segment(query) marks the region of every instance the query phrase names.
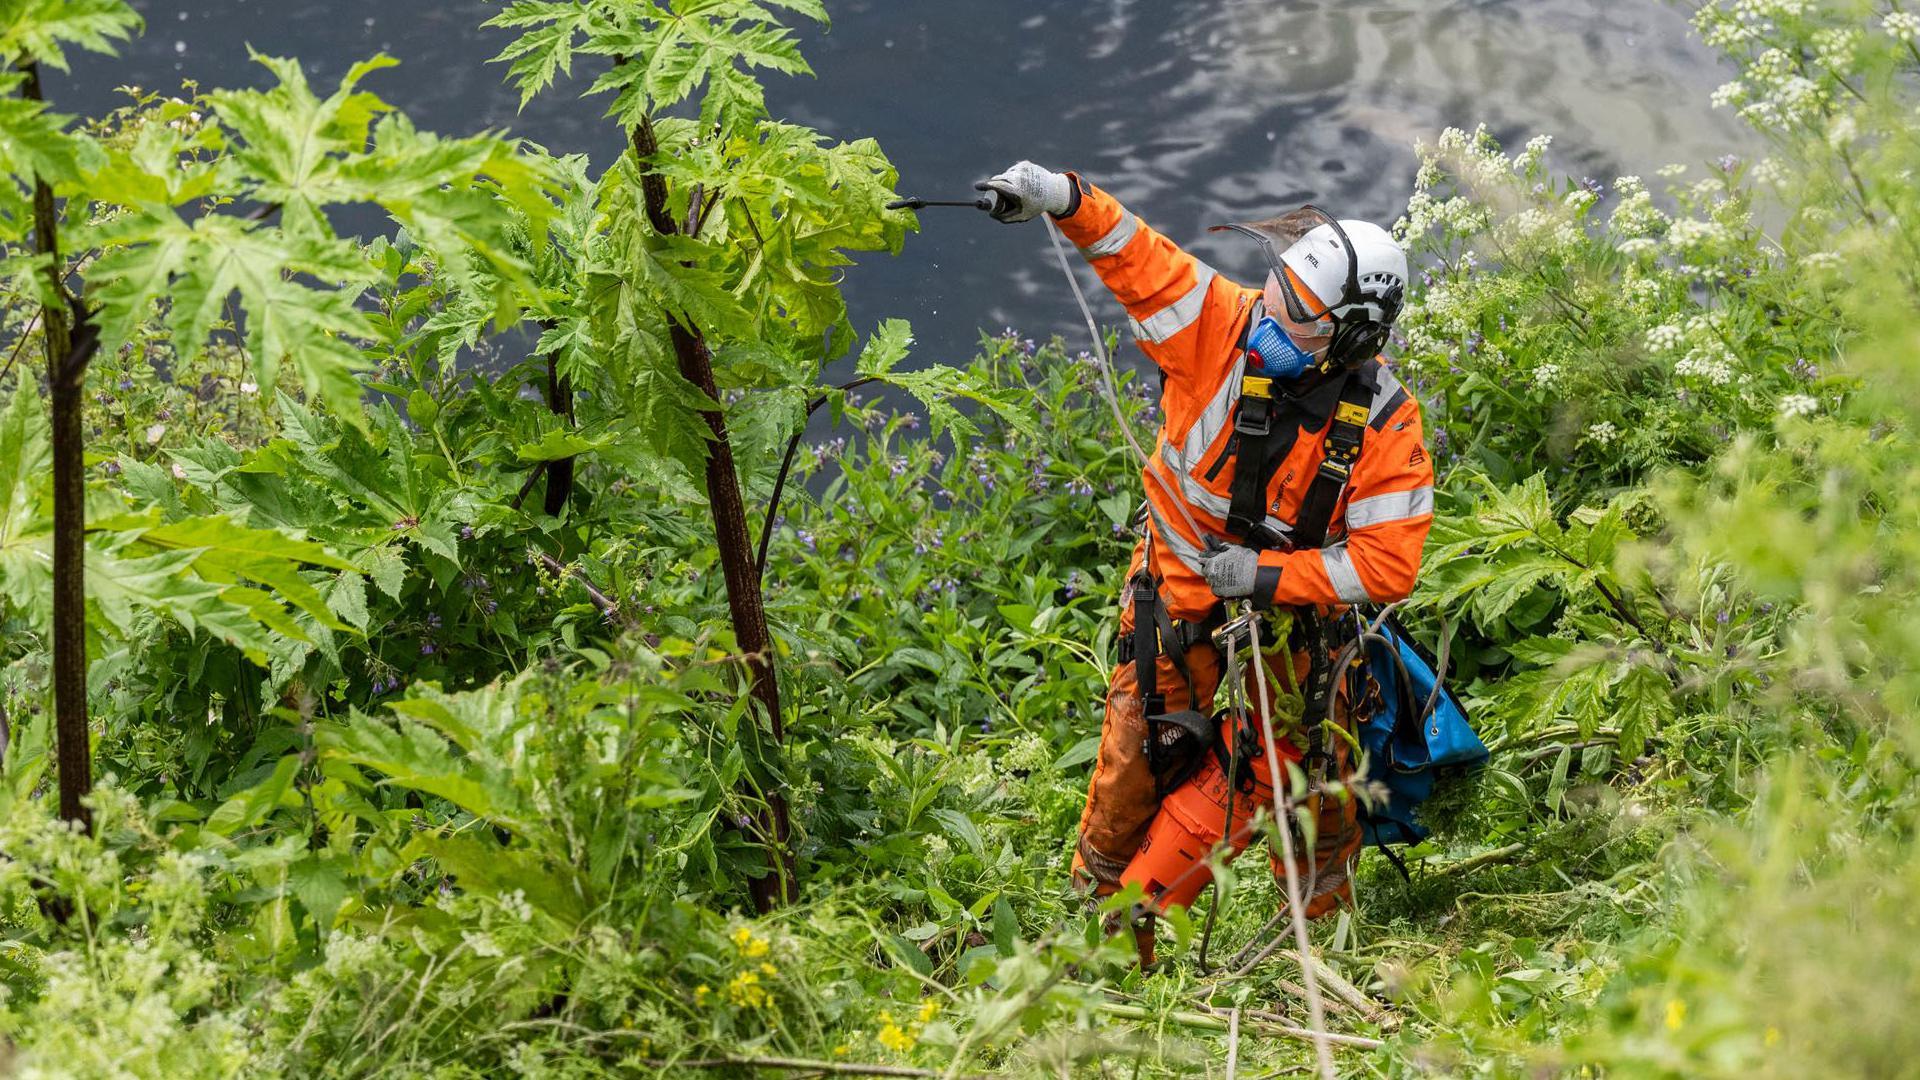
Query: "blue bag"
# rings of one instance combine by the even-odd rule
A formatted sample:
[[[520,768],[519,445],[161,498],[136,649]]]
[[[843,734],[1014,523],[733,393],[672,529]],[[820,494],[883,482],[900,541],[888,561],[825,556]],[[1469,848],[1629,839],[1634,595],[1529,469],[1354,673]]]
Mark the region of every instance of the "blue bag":
[[[1437,681],[1434,660],[1391,618],[1382,628],[1382,635],[1395,646],[1392,652],[1376,641],[1367,642],[1370,672],[1381,688],[1382,705],[1356,733],[1369,761],[1362,779],[1383,785],[1388,795],[1383,805],[1361,806],[1365,843],[1417,843],[1430,833],[1418,819],[1418,809],[1432,794],[1435,782],[1446,774],[1473,770],[1487,761],[1490,753],[1473,730],[1461,704],[1444,686],[1429,716],[1421,715]]]

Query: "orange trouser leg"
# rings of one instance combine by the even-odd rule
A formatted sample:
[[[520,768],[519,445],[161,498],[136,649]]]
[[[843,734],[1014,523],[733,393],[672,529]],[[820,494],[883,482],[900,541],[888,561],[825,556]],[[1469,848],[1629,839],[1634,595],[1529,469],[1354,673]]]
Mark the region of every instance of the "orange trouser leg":
[[[1073,878],[1077,885],[1103,897],[1119,890],[1122,873],[1145,839],[1160,805],[1144,749],[1146,726],[1133,662],[1116,665],[1107,694],[1102,739],[1083,812],[1073,864]],[[1220,658],[1209,645],[1200,644],[1185,656],[1196,685],[1192,689],[1197,711],[1210,712],[1220,677]],[[1189,690],[1171,659],[1162,655],[1156,662],[1157,682],[1169,712],[1189,708]],[[1119,633],[1130,636],[1134,625],[1130,603],[1123,607]]]
[[[1228,861],[1246,848],[1253,835],[1252,823],[1262,807],[1272,812],[1274,773],[1263,750],[1252,762],[1253,790],[1235,790],[1230,801],[1226,771],[1211,757],[1199,773],[1165,799],[1134,859],[1121,874],[1122,883],[1140,883],[1156,913],[1191,904],[1212,879],[1207,860],[1224,839]],[[1360,845],[1361,833],[1353,800],[1317,793],[1308,797],[1317,815],[1315,849],[1309,862],[1297,851],[1296,873],[1304,895],[1305,915],[1314,919],[1351,900],[1350,864]],[[1301,761],[1302,751],[1286,731],[1275,731],[1278,753],[1287,761]],[[1333,739],[1334,776],[1348,776],[1348,755],[1344,744]],[[1284,875],[1285,867],[1276,851],[1272,859],[1275,875]],[[1222,724],[1222,739],[1231,745],[1231,721]],[[1343,701],[1336,701],[1336,717],[1348,712]],[[1249,687],[1248,701],[1257,702],[1257,691]]]

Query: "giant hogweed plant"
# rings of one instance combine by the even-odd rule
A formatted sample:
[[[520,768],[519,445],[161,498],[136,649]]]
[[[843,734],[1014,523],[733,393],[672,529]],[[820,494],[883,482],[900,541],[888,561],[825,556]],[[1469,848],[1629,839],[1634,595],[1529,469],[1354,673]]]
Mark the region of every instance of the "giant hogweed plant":
[[[358,65],[323,98],[289,61],[264,60],[280,82],[272,90],[140,102],[114,128],[80,132],[29,105],[17,112],[21,168],[71,162],[59,181],[70,228],[78,318],[105,336],[101,362],[119,378],[93,404],[128,439],[112,447],[114,551],[148,560],[100,571],[93,606],[124,641],[93,680],[117,708],[149,717],[182,708],[221,719],[165,736],[139,723],[105,752],[131,774],[202,797],[218,757],[257,777],[298,741],[272,710],[303,696],[323,713],[380,696],[418,678],[481,682],[518,670],[550,643],[570,648],[630,629],[650,611],[659,629],[695,637],[723,624],[750,671],[763,722],[742,729],[750,766],[741,797],[763,817],[751,831],[763,845],[784,836],[778,764],[758,747],[780,736],[774,657],[744,540],[748,523],[736,462],[746,465],[747,494],[766,492],[777,447],[831,391],[808,382],[853,340],[835,277],[849,250],[896,248],[911,218],[881,211],[893,172],[870,140],[828,147],[810,130],[771,121],[748,66],[804,71],[786,30],[755,5],[518,5],[500,18],[530,31],[510,56],[547,49],[548,75],[575,51],[607,57],[634,146],[603,173],[492,138],[444,139],[420,133],[359,84],[389,60]],[[899,372],[911,334],[890,322],[862,350],[858,370],[921,395],[938,429],[972,430],[953,396],[1004,404],[945,370]],[[22,557],[7,581],[11,617],[58,627],[32,547],[48,529],[39,473],[15,473],[8,538]],[[709,504],[730,610],[721,621],[697,589],[654,589],[655,558],[678,563],[691,538],[677,507]],[[40,27],[32,4],[13,25],[18,40],[106,47],[114,7]],[[325,211],[354,202],[381,206],[401,229],[364,246],[336,237]],[[462,365],[513,346],[500,330],[534,320],[534,355],[490,380]],[[213,408],[183,387],[193,373],[238,391],[232,408]],[[28,451],[40,445],[32,402],[17,400],[8,429]],[[123,398],[161,402],[162,422],[133,429]],[[702,121],[652,117],[705,87]],[[15,310],[16,343],[56,323]],[[234,554],[221,564],[201,550],[222,527]],[[758,874],[762,904],[793,883]],[[512,75],[532,94],[543,79],[519,62]],[[173,651],[180,664],[138,663],[154,647]],[[524,505],[544,478],[543,516]],[[238,415],[263,438],[235,438]],[[86,774],[71,762],[76,802]],[[24,229],[27,199],[8,218]],[[237,360],[246,376],[214,376]]]
[[[83,390],[90,360],[164,340],[166,355],[192,361],[224,326],[245,323],[239,346],[259,384],[274,384],[283,368],[310,396],[358,415],[358,342],[373,336],[355,301],[371,276],[355,245],[336,236],[323,213],[328,206],[370,202],[450,246],[449,272],[466,274],[483,261],[503,280],[525,275],[524,261],[510,250],[508,202],[530,207],[545,203],[539,176],[498,139],[445,140],[418,132],[356,83],[384,60],[356,67],[331,97],[318,98],[292,62],[267,60],[279,84],[271,90],[212,94],[206,116],[178,114],[123,140],[99,140],[75,129],[41,100],[39,65],[65,66],[70,47],[107,51],[139,23],[131,8],[111,0],[56,5],[18,0],[0,17],[0,53],[7,61],[5,206],[0,209],[9,288],[32,312],[17,324],[16,355],[31,336],[42,344],[49,400],[44,434],[23,378],[10,396],[6,437],[13,451],[5,530],[8,611],[37,641],[49,638],[63,815],[82,821],[90,774],[87,710],[89,637],[126,636],[137,616],[152,615],[211,633],[264,663],[272,639],[306,641],[309,625],[344,630],[305,575],[309,569],[353,572],[355,567],[294,536],[246,528],[224,519],[169,523],[136,502],[89,510],[84,468]]]

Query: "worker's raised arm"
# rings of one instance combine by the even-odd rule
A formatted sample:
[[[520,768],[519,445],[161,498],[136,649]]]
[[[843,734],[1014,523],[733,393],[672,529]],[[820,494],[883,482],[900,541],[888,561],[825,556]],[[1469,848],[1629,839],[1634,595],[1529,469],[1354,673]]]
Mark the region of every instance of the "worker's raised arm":
[[[1228,361],[1252,292],[1224,278],[1145,223],[1100,188],[1071,173],[1056,173],[1023,161],[979,186],[1005,196],[995,218],[1005,221],[1025,221],[1043,212],[1051,214],[1066,238],[1076,246],[1128,312],[1131,332],[1145,353],[1170,377],[1219,374],[1195,369]]]

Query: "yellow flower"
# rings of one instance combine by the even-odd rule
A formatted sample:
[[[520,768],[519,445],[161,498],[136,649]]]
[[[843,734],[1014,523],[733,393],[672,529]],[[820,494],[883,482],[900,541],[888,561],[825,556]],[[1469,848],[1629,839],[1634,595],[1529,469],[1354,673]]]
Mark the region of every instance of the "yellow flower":
[[[941,1005],[937,1000],[929,998],[922,1003],[919,1010],[917,1019],[919,1023],[923,1025],[931,1021],[941,1011]]]
[[[702,984],[695,989],[695,999],[696,1005],[704,1005],[707,999],[712,993],[710,986]]]
[[[882,1045],[896,1052],[904,1053],[912,1049],[917,1043],[916,1035],[900,1027],[894,1022],[889,1014],[882,1013],[880,1018],[884,1023],[876,1037]]]
[[[1682,1000],[1672,999],[1667,1002],[1665,1017],[1665,1025],[1669,1031],[1677,1031],[1684,1025],[1687,1013],[1686,1003]]]
[[[763,974],[769,977],[773,977],[778,976],[779,972],[776,966],[769,962],[762,962],[759,966],[759,971]]]
[[[763,1008],[772,1000],[768,990],[760,984],[760,975],[756,972],[747,971],[737,974],[727,987],[727,998],[736,1006],[751,1008]]]
[[[849,1044],[842,1043],[833,1048],[832,1052],[835,1056],[840,1057],[846,1056],[851,1053],[851,1048]]]
[[[737,951],[749,959],[755,959],[766,955],[770,949],[770,940],[756,935],[749,927],[741,926],[732,933],[731,939]]]
[[[1765,1046],[1770,1048],[1775,1046],[1781,1041],[1781,1033],[1777,1027],[1770,1026],[1766,1028],[1764,1035],[1764,1042]]]

